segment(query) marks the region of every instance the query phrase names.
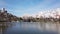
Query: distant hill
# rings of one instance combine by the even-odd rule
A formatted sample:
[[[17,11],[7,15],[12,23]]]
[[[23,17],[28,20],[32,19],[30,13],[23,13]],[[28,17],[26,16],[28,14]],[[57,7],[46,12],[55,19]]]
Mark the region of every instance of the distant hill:
[[[56,18],[60,18],[60,8],[56,8],[56,9],[47,10],[43,11],[39,11],[38,13],[31,15],[29,14],[22,16],[26,18],[28,17],[32,17],[31,16],[35,18],[37,17],[38,18],[42,18],[40,17],[47,18],[51,18],[49,17]]]
[[[30,21],[35,22],[37,22],[46,21],[44,22],[49,21],[55,22],[60,21],[60,8],[57,8],[55,9],[44,11],[40,11],[39,13],[32,15],[30,15],[28,14],[21,17],[20,16],[20,21],[28,22],[32,22]]]
[[[54,22],[59,21],[60,21],[60,8],[54,9],[55,10],[44,11],[32,16],[33,15],[26,15],[22,17],[18,17],[10,13],[8,13],[7,9],[6,11],[4,7],[1,11],[0,9],[0,22],[9,22],[16,21],[29,22],[34,22],[47,21],[56,21]]]
[[[4,7],[1,11],[0,9],[0,22],[3,21],[1,22],[9,21],[9,22],[13,21],[17,21],[18,19],[18,17],[7,12],[7,9],[6,11]]]

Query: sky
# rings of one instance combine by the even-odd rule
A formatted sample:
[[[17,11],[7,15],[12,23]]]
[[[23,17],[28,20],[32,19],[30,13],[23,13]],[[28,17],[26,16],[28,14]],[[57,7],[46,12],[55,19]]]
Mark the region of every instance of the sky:
[[[60,0],[0,0],[0,10],[2,8],[6,8],[6,10],[10,13],[19,17],[24,15],[25,14],[31,14],[29,15],[35,14],[41,11],[46,10],[57,8],[60,8]]]

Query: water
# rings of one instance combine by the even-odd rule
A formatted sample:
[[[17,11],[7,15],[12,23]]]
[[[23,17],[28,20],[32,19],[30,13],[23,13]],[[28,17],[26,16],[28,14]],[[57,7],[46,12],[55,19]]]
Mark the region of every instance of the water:
[[[60,28],[60,24],[50,23],[38,22],[10,22],[12,23],[2,24],[5,26],[1,26],[1,23],[0,26],[0,34],[59,34]]]

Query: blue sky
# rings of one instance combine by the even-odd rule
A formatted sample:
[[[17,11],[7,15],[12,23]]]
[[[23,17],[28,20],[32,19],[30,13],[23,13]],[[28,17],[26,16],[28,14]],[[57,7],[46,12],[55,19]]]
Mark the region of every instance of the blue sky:
[[[5,9],[9,11],[8,12],[12,14],[17,16],[21,16],[25,14],[34,14],[39,12],[43,10],[47,10],[45,9],[49,10],[48,9],[60,8],[60,0],[0,0],[0,8],[7,8]]]

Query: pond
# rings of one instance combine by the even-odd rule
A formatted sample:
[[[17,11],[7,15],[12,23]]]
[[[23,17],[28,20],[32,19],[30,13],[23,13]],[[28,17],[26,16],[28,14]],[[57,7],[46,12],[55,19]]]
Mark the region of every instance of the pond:
[[[50,22],[49,23],[39,22],[10,22],[6,24],[3,24],[2,27],[0,23],[0,34],[59,34],[60,30],[60,24],[56,23],[58,24]],[[3,27],[3,25],[4,25],[4,26]]]

